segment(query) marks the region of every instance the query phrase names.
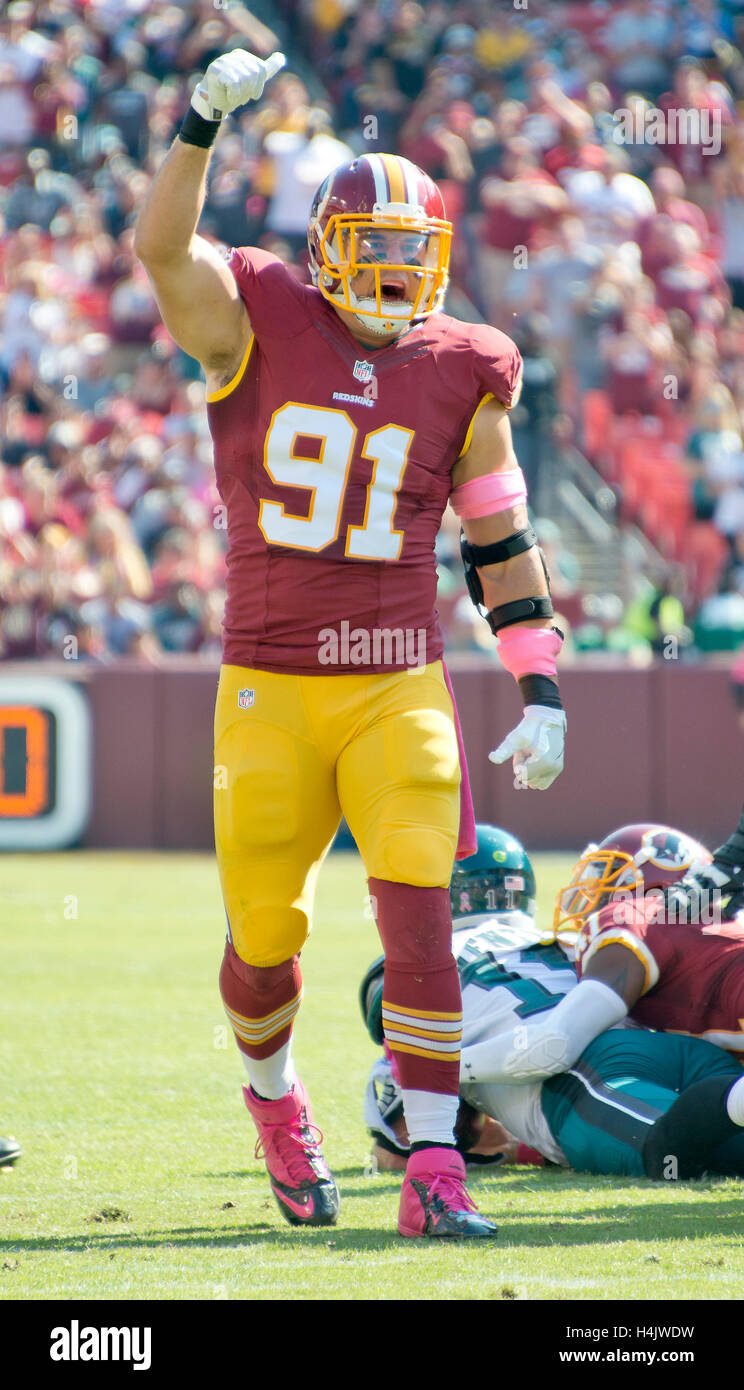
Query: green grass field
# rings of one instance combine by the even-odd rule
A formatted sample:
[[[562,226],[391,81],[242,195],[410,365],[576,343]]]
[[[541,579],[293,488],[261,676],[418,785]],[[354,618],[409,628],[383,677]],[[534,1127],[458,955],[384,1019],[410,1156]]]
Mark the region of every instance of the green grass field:
[[[4,1013],[0,1058],[0,1133],[16,1133],[24,1154],[13,1169],[0,1170],[0,1300],[56,1299],[726,1299],[744,1297],[743,1183],[731,1180],[676,1186],[513,1168],[470,1179],[480,1207],[500,1220],[501,1239],[487,1248],[405,1241],[395,1234],[398,1175],[367,1175],[368,1140],[362,1121],[362,1089],[375,1052],[363,1029],[356,999],[361,973],[379,949],[373,923],[364,916],[364,877],[355,855],[332,855],[321,877],[313,937],[302,959],[307,993],[296,1031],[295,1055],[326,1137],[324,1150],[342,1188],[342,1215],[337,1229],[298,1231],[285,1224],[270,1196],[240,1092],[243,1070],[232,1039],[227,1037],[217,985],[224,927],[216,871],[210,856],[76,853],[50,856],[6,856],[2,861],[1,951]],[[569,859],[537,855],[535,862],[545,912]]]

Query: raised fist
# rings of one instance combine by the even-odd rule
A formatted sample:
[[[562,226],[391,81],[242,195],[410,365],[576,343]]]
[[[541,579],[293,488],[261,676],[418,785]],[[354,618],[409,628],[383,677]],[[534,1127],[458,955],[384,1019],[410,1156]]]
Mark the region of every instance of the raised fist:
[[[252,100],[258,100],[262,95],[266,82],[285,66],[286,60],[284,53],[275,52],[265,61],[244,50],[238,49],[220,56],[211,63],[195,88],[191,101],[192,108],[204,119],[214,121],[220,120],[237,108]]]

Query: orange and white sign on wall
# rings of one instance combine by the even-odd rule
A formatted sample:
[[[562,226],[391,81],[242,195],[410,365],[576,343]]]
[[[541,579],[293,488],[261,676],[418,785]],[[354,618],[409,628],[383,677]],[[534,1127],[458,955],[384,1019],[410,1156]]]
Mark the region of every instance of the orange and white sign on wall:
[[[76,685],[52,678],[4,676],[0,673],[0,849],[32,850],[62,848],[78,841],[86,828],[90,806],[90,712],[84,695]]]

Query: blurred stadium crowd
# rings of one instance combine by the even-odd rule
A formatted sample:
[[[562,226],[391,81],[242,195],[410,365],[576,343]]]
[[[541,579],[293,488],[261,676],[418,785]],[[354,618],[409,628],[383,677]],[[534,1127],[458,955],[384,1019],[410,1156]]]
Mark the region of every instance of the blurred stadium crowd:
[[[258,11],[201,0],[12,0],[0,23],[0,657],[134,655],[157,663],[162,652],[218,654],[225,537],[212,475],[201,368],[176,347],[162,325],[145,271],[133,255],[133,226],[154,172],[178,129],[197,76],[228,47],[287,51],[289,64],[257,107],[244,107],[217,140],[201,233],[229,245],[258,244],[276,252],[306,279],[305,230],[310,197],[329,169],[360,152],[395,149],[440,181],[455,232],[449,311],[465,319],[490,321],[516,337],[525,358],[524,391],[512,418],[517,447],[533,495],[566,444],[578,446],[616,496],[620,524],[638,524],[669,563],[671,579],[624,616],[650,650],[673,621],[693,624],[699,648],[740,645],[744,629],[744,0],[596,0],[595,4],[531,0],[527,9],[493,0],[281,0]],[[466,601],[449,520],[441,538],[441,587],[451,648],[491,650]],[[542,530],[560,592],[581,593],[580,566],[559,545],[547,519]]]

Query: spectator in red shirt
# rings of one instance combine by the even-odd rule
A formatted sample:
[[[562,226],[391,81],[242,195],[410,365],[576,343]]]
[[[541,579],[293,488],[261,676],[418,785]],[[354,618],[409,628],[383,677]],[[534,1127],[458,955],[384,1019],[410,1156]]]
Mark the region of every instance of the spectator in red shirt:
[[[570,208],[568,196],[545,170],[540,168],[532,145],[524,137],[515,137],[507,142],[501,167],[501,178],[487,178],[481,186],[480,200],[483,211],[480,257],[481,289],[487,320],[496,326],[505,327],[509,316],[507,305],[514,276],[527,267],[530,250],[535,250],[541,230],[554,223],[558,216]]]
[[[675,255],[669,238],[670,224],[683,223],[693,227],[698,235],[702,250],[706,250],[710,240],[710,232],[705,215],[700,208],[685,197],[686,190],[684,180],[678,170],[671,166],[660,166],[651,174],[650,183],[657,211],[642,221],[637,231],[637,240],[641,250],[642,266],[645,274],[653,276],[672,261]]]
[[[732,122],[731,112],[722,96],[723,88],[718,84],[709,83],[704,70],[695,59],[685,57],[675,71],[673,90],[660,97],[659,106],[666,114],[666,139],[663,148],[665,154],[683,177],[695,201],[705,208],[711,205],[710,178],[714,162],[722,154],[723,128]]]
[[[728,299],[728,292],[724,278],[719,266],[712,258],[703,254],[698,233],[687,223],[670,223],[668,231],[670,258],[666,265],[660,268],[655,276],[657,306],[665,310],[676,308],[684,310],[695,323],[700,319],[706,297],[713,295]]]

